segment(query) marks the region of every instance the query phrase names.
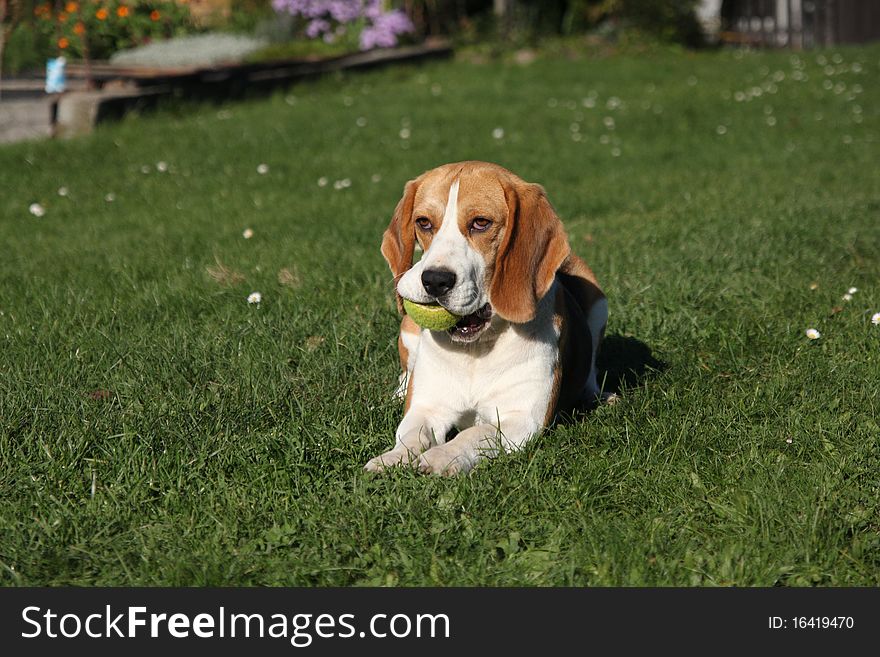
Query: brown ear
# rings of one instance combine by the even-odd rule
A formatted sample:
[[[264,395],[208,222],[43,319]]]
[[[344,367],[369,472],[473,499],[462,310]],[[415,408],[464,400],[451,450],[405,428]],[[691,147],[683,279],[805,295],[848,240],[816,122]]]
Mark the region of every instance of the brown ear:
[[[394,276],[395,292],[397,282],[404,273],[411,268],[414,254],[415,236],[415,231],[412,214],[415,195],[418,185],[416,180],[411,180],[405,186],[403,196],[398,203],[392,217],[390,224],[384,233],[381,248],[381,252],[388,264]],[[398,310],[403,315],[402,300],[400,296],[396,294]]]
[[[570,248],[561,222],[552,207],[542,187],[534,184],[520,183],[504,186],[508,209],[508,218],[505,233],[498,251],[493,276],[490,287],[490,301],[495,311],[503,318],[513,322],[521,323],[534,319],[538,301],[546,294],[553,282],[556,272],[570,254]]]

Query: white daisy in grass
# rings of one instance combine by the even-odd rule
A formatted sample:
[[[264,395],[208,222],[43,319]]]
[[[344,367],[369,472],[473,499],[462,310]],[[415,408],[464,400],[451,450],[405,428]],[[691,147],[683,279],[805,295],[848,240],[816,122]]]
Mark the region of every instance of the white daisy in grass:
[[[871,318],[871,322],[875,325],[880,325],[880,312],[878,312],[873,314]]]
[[[814,328],[808,328],[805,333],[807,338],[811,340],[816,340],[821,337],[821,333]]]
[[[854,287],[850,287],[847,292],[848,294],[852,295],[858,292],[858,288]]]
[[[113,193],[109,193],[105,195],[105,201],[109,203],[114,202],[116,198],[115,194]]]
[[[500,127],[496,127],[492,132],[492,137],[497,140],[503,139],[505,132],[504,134],[504,129]]]
[[[160,161],[156,163],[156,168],[158,172],[163,173],[167,172],[168,170],[168,166],[167,162],[163,161]]]
[[[257,166],[257,173],[261,175],[266,175],[269,171],[269,167],[266,163],[262,163]]]
[[[851,293],[847,293],[843,295],[842,300],[847,301],[851,301],[853,297],[853,296]]]
[[[402,139],[409,139],[411,135],[411,132],[409,128],[405,127],[399,131],[399,137]]]
[[[63,197],[67,197],[69,195],[69,191],[67,187],[63,186],[59,188],[57,192],[59,196]]]
[[[45,208],[41,204],[37,203],[32,203],[29,207],[30,214],[36,217],[43,217],[45,214]]]
[[[261,303],[262,297],[261,292],[252,292],[247,298],[247,302],[250,304],[257,304]]]
[[[250,239],[254,236],[254,231],[250,228],[246,228],[242,233],[242,237],[245,239]]]
[[[325,187],[328,183],[328,178],[323,176],[317,180],[317,185],[320,187]]]

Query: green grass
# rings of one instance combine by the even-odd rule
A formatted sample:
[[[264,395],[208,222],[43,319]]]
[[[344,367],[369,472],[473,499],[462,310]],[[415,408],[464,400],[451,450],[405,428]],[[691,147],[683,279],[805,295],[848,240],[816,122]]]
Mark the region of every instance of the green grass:
[[[671,54],[601,59],[542,58],[529,66],[457,61],[326,79],[269,99],[221,107],[184,107],[102,128],[89,138],[0,148],[0,582],[9,585],[880,585],[880,397],[880,329],[869,318],[880,310],[879,47],[813,52]],[[605,368],[628,381],[622,402],[548,431],[519,454],[503,456],[458,479],[426,478],[403,470],[382,478],[364,475],[362,464],[390,446],[403,409],[391,396],[396,383],[396,311],[379,241],[406,180],[439,163],[470,158],[493,160],[546,187],[578,252],[593,266],[611,301]],[[736,93],[764,86],[761,96],[738,103]],[[39,220],[27,212],[34,201],[47,209]],[[263,293],[258,307],[245,301],[253,290]],[[814,343],[804,336],[810,326],[823,333]],[[859,288],[850,302],[840,300],[850,285]],[[217,283],[218,261],[231,281]],[[582,106],[594,91],[598,108]]]
[[[317,59],[329,57],[335,57],[358,52],[358,50],[353,50],[348,43],[342,42],[327,43],[322,40],[297,40],[273,44],[251,54],[244,58],[244,62],[253,63],[270,62],[278,60],[291,59]]]

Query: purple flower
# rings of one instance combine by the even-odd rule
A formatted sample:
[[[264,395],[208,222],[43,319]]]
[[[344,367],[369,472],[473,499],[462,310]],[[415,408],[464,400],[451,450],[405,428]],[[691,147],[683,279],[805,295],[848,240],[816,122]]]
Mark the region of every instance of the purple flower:
[[[278,13],[285,13],[305,21],[305,36],[312,39],[321,37],[326,41],[332,41],[335,35],[343,35],[346,31],[345,25],[353,24],[357,27],[361,27],[360,44],[361,49],[366,50],[376,47],[392,47],[396,45],[398,36],[413,31],[413,25],[405,13],[399,10],[384,13],[382,0],[272,0],[272,7]]]
[[[364,10],[364,16],[371,21],[375,21],[383,12],[381,0],[367,0]]]
[[[397,37],[401,34],[408,33],[413,30],[413,25],[407,16],[401,11],[392,11],[379,16],[368,26],[363,29],[360,38],[360,46],[362,50],[368,50],[377,47],[391,48],[397,45]]]
[[[317,18],[309,22],[306,28],[305,33],[308,38],[313,39],[328,31],[330,28],[330,24],[328,21]]]

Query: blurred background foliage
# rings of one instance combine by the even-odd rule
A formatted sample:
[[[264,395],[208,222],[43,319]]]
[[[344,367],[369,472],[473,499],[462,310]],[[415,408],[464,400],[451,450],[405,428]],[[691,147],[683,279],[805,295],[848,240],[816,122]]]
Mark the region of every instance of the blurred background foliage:
[[[271,42],[263,57],[299,56],[337,54],[353,47],[351,38],[344,43],[332,43],[305,35],[304,23],[274,8],[271,0],[79,0],[0,0],[0,53],[4,73],[40,73],[47,58],[63,54],[73,60],[89,57],[95,61],[107,58],[115,51],[185,34],[211,32],[233,32],[253,35]],[[492,52],[536,46],[549,38],[585,36],[612,44],[673,43],[689,47],[701,45],[702,35],[695,11],[697,0],[382,0],[383,10],[404,12],[413,25],[404,42],[416,42],[435,37],[449,38],[455,45],[480,47]],[[108,16],[101,21],[95,16],[103,9]],[[366,0],[348,0],[360,6]],[[66,11],[77,4],[77,11]]]

